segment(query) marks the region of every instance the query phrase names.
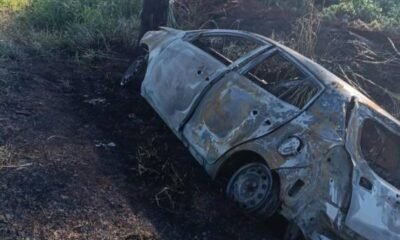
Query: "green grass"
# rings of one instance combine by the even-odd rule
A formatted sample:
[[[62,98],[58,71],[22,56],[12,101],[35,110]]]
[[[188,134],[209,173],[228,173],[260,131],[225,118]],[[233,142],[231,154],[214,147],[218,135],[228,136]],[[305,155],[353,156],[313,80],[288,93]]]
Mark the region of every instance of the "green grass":
[[[0,0],[0,9],[11,16],[11,20],[6,22],[1,22],[3,31],[10,39],[19,44],[41,52],[48,52],[61,51],[73,54],[97,51],[108,51],[114,48],[128,48],[134,46],[139,20],[139,16],[141,5],[141,0]]]
[[[29,3],[29,1],[27,0],[0,0],[0,10],[10,10],[15,11],[20,10],[27,6]]]

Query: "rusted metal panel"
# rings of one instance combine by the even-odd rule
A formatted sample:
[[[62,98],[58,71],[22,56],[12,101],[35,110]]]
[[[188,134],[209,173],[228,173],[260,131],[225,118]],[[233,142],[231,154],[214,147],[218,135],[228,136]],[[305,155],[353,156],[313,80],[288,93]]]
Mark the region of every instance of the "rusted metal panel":
[[[298,114],[300,110],[280,100],[257,85],[244,77],[234,72],[230,72],[219,81],[203,98],[195,114],[185,127],[184,134],[189,143],[195,147],[197,151],[211,163],[215,161],[224,153],[233,147],[252,139],[265,135],[290,120]]]
[[[384,120],[378,114],[362,104],[357,104],[350,122],[350,128],[348,136],[348,148],[354,162],[354,168],[352,186],[352,198],[351,203],[346,220],[346,224],[352,229],[361,235],[369,239],[400,239],[400,191],[381,179],[371,168],[360,151],[360,135],[361,127],[364,121],[369,118],[380,120],[385,124]],[[399,131],[399,126],[395,126],[389,119],[390,124],[386,125],[390,128],[393,128]],[[393,156],[393,158],[398,158],[398,156]]]
[[[176,132],[178,132],[180,125],[188,115],[196,100],[209,83],[208,79],[212,78],[217,72],[226,69],[225,65],[210,57],[199,49],[188,43],[183,41],[177,40],[171,44],[156,57],[150,53],[150,62],[146,77],[142,85],[142,95],[146,98],[162,117],[171,128]]]

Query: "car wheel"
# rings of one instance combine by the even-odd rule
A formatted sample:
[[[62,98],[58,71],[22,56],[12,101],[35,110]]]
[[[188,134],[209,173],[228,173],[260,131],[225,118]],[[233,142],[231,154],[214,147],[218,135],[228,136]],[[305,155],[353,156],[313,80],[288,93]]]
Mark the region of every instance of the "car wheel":
[[[274,183],[274,179],[270,170],[266,164],[262,163],[251,163],[245,165],[237,170],[230,179],[226,187],[226,193],[229,199],[233,201],[246,215],[260,219],[266,219],[275,214],[279,206],[279,191],[276,183]]]

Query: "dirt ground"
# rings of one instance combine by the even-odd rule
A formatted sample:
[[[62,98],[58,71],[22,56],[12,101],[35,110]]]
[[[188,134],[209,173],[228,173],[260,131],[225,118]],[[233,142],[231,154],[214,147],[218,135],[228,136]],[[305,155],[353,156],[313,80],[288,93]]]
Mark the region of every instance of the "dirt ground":
[[[280,239],[284,229],[281,224],[257,223],[244,217],[226,201],[221,191],[217,189],[183,146],[142,98],[131,90],[119,88],[119,80],[129,63],[130,54],[115,53],[111,56],[86,62],[69,61],[65,58],[19,57],[0,60],[0,239],[135,239]],[[373,84],[359,81],[377,99],[388,99],[380,87],[399,86],[396,81],[400,75],[397,58],[383,64],[375,62],[392,56],[390,46],[377,44],[376,34],[372,39],[363,31],[354,35],[352,31],[331,26],[324,26],[321,31],[317,51],[317,60],[334,71],[340,73],[339,69],[351,69],[374,80]],[[266,19],[259,17],[246,18],[246,9],[232,8],[230,16],[218,17],[221,27],[230,27],[238,19],[233,16],[241,16],[240,28],[274,36],[290,32],[290,18],[280,13]],[[353,44],[355,40],[364,41],[367,36],[376,55],[372,62],[366,63],[365,57],[353,54],[359,50]],[[384,105],[395,114],[398,102],[384,101]],[[391,91],[396,95],[400,90],[392,87]],[[329,50],[325,47],[327,41],[331,44]]]
[[[274,239],[263,224],[253,222],[242,216],[226,202],[222,195],[192,158],[187,151],[144,101],[137,95],[119,88],[118,82],[129,61],[120,55],[121,60],[91,62],[91,68],[71,62],[37,58],[3,61],[0,65],[0,155],[0,239]]]

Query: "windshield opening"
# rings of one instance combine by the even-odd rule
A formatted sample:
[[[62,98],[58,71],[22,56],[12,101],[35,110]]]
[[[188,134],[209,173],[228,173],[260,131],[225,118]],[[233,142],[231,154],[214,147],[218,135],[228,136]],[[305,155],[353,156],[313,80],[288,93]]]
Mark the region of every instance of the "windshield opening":
[[[371,168],[381,177],[397,188],[400,188],[400,136],[396,134],[380,123],[375,120],[367,119],[363,125],[361,137],[361,147],[362,153]]]

